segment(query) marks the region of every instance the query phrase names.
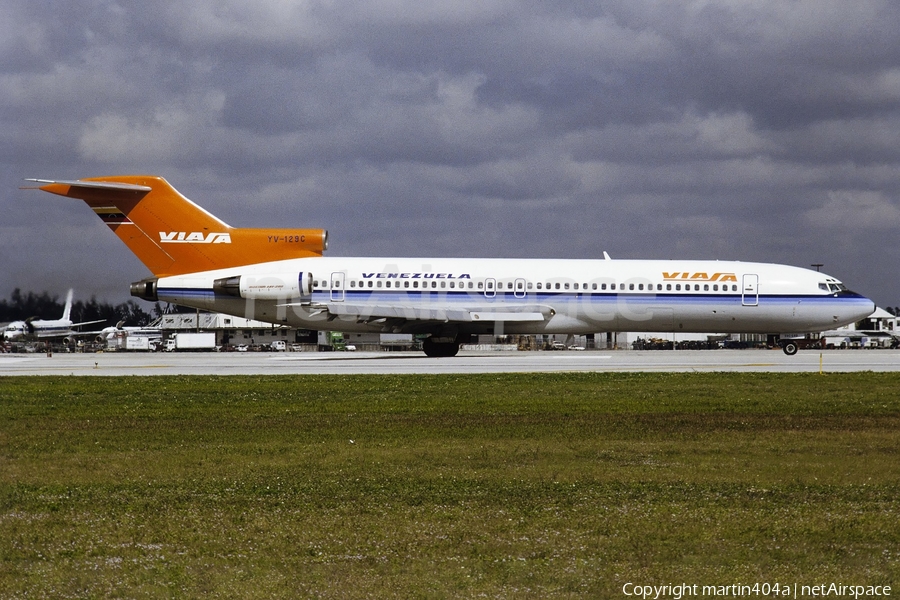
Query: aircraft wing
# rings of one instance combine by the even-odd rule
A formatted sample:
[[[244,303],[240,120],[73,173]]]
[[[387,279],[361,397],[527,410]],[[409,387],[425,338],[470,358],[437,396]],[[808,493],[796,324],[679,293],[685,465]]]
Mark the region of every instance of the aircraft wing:
[[[40,340],[45,339],[50,339],[68,337],[82,337],[100,334],[103,330],[89,331],[77,331],[70,329],[66,331],[55,330],[49,331],[38,331],[33,334],[28,334]]]
[[[412,321],[465,322],[482,321],[543,321],[553,312],[552,307],[539,305],[516,307],[507,307],[507,310],[498,310],[492,307],[468,308],[428,305],[388,305],[348,304],[341,302],[334,302],[325,305],[330,314],[339,315],[352,315],[366,319],[381,318],[402,319]]]
[[[465,307],[434,304],[381,304],[332,302],[310,306],[327,312],[333,316],[355,316],[358,320],[372,322],[379,320],[418,322],[426,321],[443,323],[456,322],[502,321],[509,322],[543,321],[555,314],[554,308],[546,305],[523,305],[500,307],[490,305]]]
[[[83,322],[75,323],[72,324],[72,327],[75,327],[83,325],[105,322],[108,319],[98,319],[100,320],[95,320]]]

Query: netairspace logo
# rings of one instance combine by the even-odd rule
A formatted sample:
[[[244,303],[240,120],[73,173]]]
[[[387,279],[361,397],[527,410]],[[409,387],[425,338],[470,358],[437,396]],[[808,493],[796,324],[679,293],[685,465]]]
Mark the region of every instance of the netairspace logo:
[[[745,598],[776,598],[780,597],[793,598],[823,598],[827,597],[864,598],[889,597],[892,591],[891,586],[846,585],[838,583],[812,585],[768,583],[721,585],[723,586],[694,584],[638,585],[630,582],[623,585],[622,592],[626,597],[659,600],[664,599],[679,600],[696,597]]]

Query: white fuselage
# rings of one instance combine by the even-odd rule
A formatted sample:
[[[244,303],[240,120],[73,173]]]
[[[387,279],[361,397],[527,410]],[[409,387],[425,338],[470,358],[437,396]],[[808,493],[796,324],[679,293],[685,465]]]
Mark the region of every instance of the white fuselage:
[[[57,320],[46,320],[16,321],[9,323],[3,333],[3,337],[10,341],[17,341],[22,339],[31,338],[40,339],[49,338],[64,337],[75,333],[72,329],[73,325],[72,321],[68,319],[61,319]]]
[[[540,334],[575,334],[616,331],[657,332],[762,333],[811,332],[833,328],[865,318],[875,310],[873,301],[847,290],[840,282],[823,273],[777,264],[712,261],[415,258],[363,258],[317,257],[280,261],[157,279],[156,290],[159,300],[305,329],[357,332]],[[241,276],[241,291],[230,295],[213,289],[216,281]],[[305,291],[297,292],[297,276],[302,284],[312,276]]]

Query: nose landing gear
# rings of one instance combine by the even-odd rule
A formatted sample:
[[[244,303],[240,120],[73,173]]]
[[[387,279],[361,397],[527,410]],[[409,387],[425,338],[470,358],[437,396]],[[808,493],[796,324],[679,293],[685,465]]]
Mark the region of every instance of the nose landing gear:
[[[781,342],[783,352],[787,355],[790,356],[797,354],[799,347],[797,343],[789,340]]]

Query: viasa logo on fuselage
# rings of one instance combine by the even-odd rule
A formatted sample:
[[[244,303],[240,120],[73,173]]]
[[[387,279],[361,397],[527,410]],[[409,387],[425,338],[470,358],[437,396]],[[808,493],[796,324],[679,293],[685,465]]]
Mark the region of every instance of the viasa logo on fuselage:
[[[711,275],[705,272],[662,272],[664,280],[677,280],[681,281],[685,280],[703,282],[737,282],[737,278],[735,273],[714,273]]]
[[[204,232],[159,232],[161,243],[200,243],[207,244],[224,243],[231,244],[230,233],[212,232],[204,235]]]

